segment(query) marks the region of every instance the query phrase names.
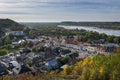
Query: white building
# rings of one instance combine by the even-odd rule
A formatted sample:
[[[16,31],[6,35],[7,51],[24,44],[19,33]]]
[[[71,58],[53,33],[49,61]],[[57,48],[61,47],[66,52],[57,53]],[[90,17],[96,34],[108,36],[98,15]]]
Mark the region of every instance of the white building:
[[[24,35],[24,32],[22,31],[11,31],[10,34],[18,36],[20,36]]]
[[[65,45],[66,47],[76,49],[80,50],[80,42],[75,40],[67,40]]]
[[[97,47],[89,46],[87,47],[87,51],[92,52],[97,52],[98,50],[98,48]]]

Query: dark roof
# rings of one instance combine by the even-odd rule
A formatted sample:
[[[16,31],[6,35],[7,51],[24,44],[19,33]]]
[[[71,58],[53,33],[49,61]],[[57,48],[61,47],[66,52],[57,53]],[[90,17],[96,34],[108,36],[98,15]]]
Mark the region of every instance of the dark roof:
[[[27,67],[28,66],[23,65],[22,64],[21,69],[19,73],[20,74],[24,73],[29,72],[32,70]]]
[[[4,64],[0,63],[0,76],[2,76],[8,74],[6,66]]]
[[[22,61],[26,59],[27,59],[26,55],[21,55],[17,57],[16,58],[17,61]]]

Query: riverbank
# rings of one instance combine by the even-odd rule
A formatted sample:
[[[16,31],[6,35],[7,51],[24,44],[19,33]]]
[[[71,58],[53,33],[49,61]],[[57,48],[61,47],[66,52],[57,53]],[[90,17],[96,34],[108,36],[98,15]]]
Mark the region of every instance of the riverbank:
[[[80,30],[83,29],[89,31],[93,31],[101,33],[104,33],[108,35],[119,36],[120,36],[120,30],[115,30],[109,29],[105,29],[94,27],[80,26],[68,26],[62,25],[58,25],[58,27],[62,27],[66,29],[76,29]]]

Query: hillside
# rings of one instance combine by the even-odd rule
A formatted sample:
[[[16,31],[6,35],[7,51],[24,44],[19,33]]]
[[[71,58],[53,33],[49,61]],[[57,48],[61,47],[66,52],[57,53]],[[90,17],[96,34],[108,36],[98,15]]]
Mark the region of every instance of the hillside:
[[[62,25],[66,25],[70,26],[68,25],[79,26],[86,26],[95,27],[109,29],[119,29],[120,31],[120,22],[69,22],[65,21],[67,22],[61,22]]]
[[[64,71],[59,72],[53,71],[45,73],[41,73],[29,74],[23,74],[15,76],[5,76],[4,75],[3,80],[120,80],[120,76],[119,78],[120,72],[120,53],[110,53],[112,54],[106,55],[98,54],[93,56],[92,58],[88,57],[87,57],[83,60],[78,61],[78,62],[71,66],[67,65],[63,70]]]
[[[10,19],[0,19],[0,36],[4,35],[4,32],[8,31],[15,28],[23,28],[24,26]]]

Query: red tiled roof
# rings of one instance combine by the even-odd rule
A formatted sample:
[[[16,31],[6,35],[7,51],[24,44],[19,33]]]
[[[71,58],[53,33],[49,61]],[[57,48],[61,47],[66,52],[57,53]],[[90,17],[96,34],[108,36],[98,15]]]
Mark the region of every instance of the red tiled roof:
[[[66,40],[66,43],[71,44],[75,44],[76,45],[80,44],[80,42],[76,40]]]

